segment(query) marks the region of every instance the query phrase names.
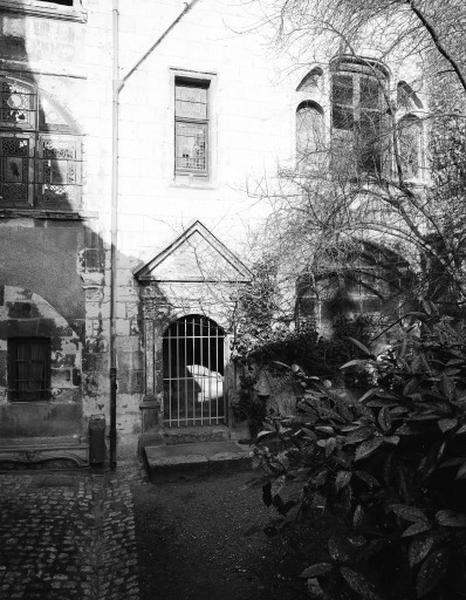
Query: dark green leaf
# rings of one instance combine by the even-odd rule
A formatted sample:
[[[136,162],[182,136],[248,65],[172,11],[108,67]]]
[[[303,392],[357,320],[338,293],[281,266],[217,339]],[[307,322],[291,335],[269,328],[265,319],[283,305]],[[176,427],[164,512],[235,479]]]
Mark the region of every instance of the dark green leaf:
[[[350,556],[347,549],[345,544],[340,539],[335,537],[331,537],[328,542],[328,547],[329,553],[331,557],[334,561],[340,562],[344,562],[350,560]]]
[[[380,600],[380,596],[376,592],[374,585],[370,582],[361,574],[347,567],[341,566],[340,571],[342,576],[350,588],[366,600]]]
[[[358,505],[355,510],[354,512],[353,519],[353,525],[356,529],[357,528],[361,527],[363,522],[364,516],[364,511],[361,505]]]
[[[354,359],[347,362],[340,367],[341,370],[354,366],[358,366],[361,365],[361,360],[359,359]]]
[[[390,509],[398,516],[408,521],[415,522],[421,521],[428,522],[428,518],[424,512],[419,508],[406,505],[402,504],[394,504],[390,505]]]
[[[431,529],[431,525],[429,523],[423,522],[417,522],[410,526],[403,532],[402,537],[409,537],[422,533],[429,531]]]
[[[379,388],[372,388],[366,392],[359,398],[359,402],[361,403],[367,400],[376,394],[380,391]]]
[[[386,433],[390,430],[391,426],[391,421],[390,412],[388,408],[387,407],[383,407],[379,412],[377,419],[378,422],[382,430]]]
[[[443,526],[450,527],[455,527],[466,528],[466,515],[462,513],[458,513],[454,511],[450,510],[443,510],[437,512],[435,516],[438,523]]]
[[[364,482],[370,487],[376,487],[380,486],[380,484],[378,480],[373,476],[365,471],[357,470],[359,471],[354,471],[354,474],[360,479]]]
[[[317,426],[313,429],[315,429],[315,431],[329,435],[334,435],[335,431],[333,427],[327,426]]]
[[[371,439],[363,442],[357,447],[355,455],[355,460],[357,461],[366,458],[375,452],[383,443],[383,437],[375,437]]]
[[[275,431],[271,431],[263,430],[257,434],[256,439],[255,441],[257,442],[262,439],[266,437],[276,433]]]
[[[441,431],[445,433],[446,432],[452,429],[458,425],[458,421],[455,417],[454,419],[441,419],[438,421],[438,425]]]
[[[449,459],[442,462],[439,466],[439,468],[445,468],[462,465],[462,464],[466,462],[466,457],[456,457]]]
[[[373,357],[373,355],[367,347],[362,343],[354,338],[350,337],[348,337],[349,340],[361,350],[369,357]]]
[[[409,556],[409,561],[411,568],[415,565],[420,563],[428,554],[432,548],[434,542],[434,538],[430,535],[425,536],[421,536],[415,539],[410,543],[408,552]]]
[[[348,485],[351,479],[352,475],[353,474],[349,471],[339,471],[336,476],[335,483],[336,490],[339,491]]]
[[[332,437],[327,440],[327,443],[325,449],[325,455],[327,458],[332,454],[336,447],[336,438]]]
[[[400,439],[400,437],[398,436],[384,436],[383,438],[384,442],[391,444],[396,445],[399,443]]]
[[[300,575],[300,577],[308,578],[315,577],[326,574],[332,570],[333,566],[331,563],[321,562],[322,563],[317,563],[303,570],[303,571]]]
[[[355,431],[351,432],[346,436],[345,443],[350,444],[357,443],[365,440],[372,436],[374,432],[374,428],[371,426],[363,426]]]
[[[438,585],[445,575],[448,567],[448,555],[446,549],[441,549],[429,554],[422,564],[417,576],[416,587],[418,599],[419,598],[423,597],[431,591]]]
[[[460,427],[456,433],[456,435],[458,435],[466,433],[466,425],[464,425]]]
[[[461,465],[456,474],[456,479],[465,479],[466,477],[466,462]]]
[[[415,435],[418,433],[417,432],[404,423],[403,425],[397,428],[394,433],[397,435]]]

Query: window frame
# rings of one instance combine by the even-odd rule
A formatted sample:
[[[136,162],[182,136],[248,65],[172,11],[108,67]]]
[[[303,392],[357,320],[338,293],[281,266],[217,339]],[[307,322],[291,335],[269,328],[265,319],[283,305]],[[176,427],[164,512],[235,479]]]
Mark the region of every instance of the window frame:
[[[356,155],[356,170],[358,175],[365,174],[369,176],[380,176],[385,172],[388,157],[381,143],[373,168],[368,169],[364,157],[369,151],[364,152],[364,147],[360,148],[358,131],[360,129],[364,114],[379,116],[379,130],[383,133],[384,105],[389,84],[389,70],[379,62],[372,59],[343,55],[330,62],[330,126],[332,139],[351,137]],[[335,80],[338,76],[351,78],[351,85],[352,99],[351,103],[337,102],[335,98]],[[363,97],[363,80],[376,81],[378,92],[377,106],[363,105],[361,101]],[[347,127],[335,127],[335,107],[351,112],[351,125]]]
[[[31,82],[0,72],[0,84],[11,85],[11,97],[15,92],[15,87],[20,90],[17,94],[29,95],[31,99],[30,106],[27,110],[30,118],[25,121],[2,121],[0,125],[0,210],[9,209],[48,210],[44,204],[47,200],[47,188],[61,188],[67,192],[67,205],[72,204],[74,210],[80,210],[82,199],[82,137],[76,130],[75,126],[66,115],[63,109]],[[18,155],[3,154],[3,140],[16,139],[28,140],[27,168],[27,180],[24,184],[27,189],[27,197],[21,202],[1,195],[2,186],[9,183],[4,180],[9,158],[11,163]],[[74,159],[67,160],[68,163],[73,162],[74,166],[71,170],[75,175],[75,181],[71,184],[67,174],[67,181],[53,182],[46,181],[44,175],[46,162],[51,163],[61,164],[65,162],[60,156],[43,158],[43,148],[46,143],[60,151],[68,143],[69,150],[74,153]],[[44,121],[41,100],[51,102],[62,120],[58,125]],[[60,203],[59,195],[64,192],[54,190],[57,195],[56,203]],[[5,111],[14,110],[2,105],[0,108]],[[68,213],[71,206],[66,206],[65,209]]]
[[[83,23],[87,21],[87,12],[86,10],[87,0],[74,0],[73,6],[69,6],[57,4],[50,0],[0,0],[0,10],[9,13],[29,14],[33,16],[46,17],[62,20],[75,21]]]
[[[51,340],[47,337],[12,337],[7,339],[7,354],[8,362],[7,373],[8,395],[8,400],[15,403],[22,402],[31,402],[48,401],[51,397]],[[17,370],[18,362],[16,354],[16,350],[20,344],[24,345],[29,343],[29,350],[32,342],[39,343],[43,348],[44,354],[42,360],[44,364],[44,374],[38,394],[38,398],[26,398],[16,397],[22,392],[18,388],[19,378],[17,375]],[[33,361],[28,354],[28,362]]]
[[[175,74],[174,81],[174,172],[175,176],[180,175],[185,175],[204,178],[208,178],[211,171],[210,148],[211,126],[211,114],[210,104],[211,96],[210,92],[211,84],[211,79],[202,76],[179,74]],[[186,167],[179,167],[177,163],[178,159],[177,145],[178,135],[178,123],[201,125],[205,127],[205,142],[204,157],[205,169],[198,169]],[[177,114],[177,88],[184,84],[185,87],[201,88],[206,90],[206,113],[205,118],[199,118],[186,116]]]

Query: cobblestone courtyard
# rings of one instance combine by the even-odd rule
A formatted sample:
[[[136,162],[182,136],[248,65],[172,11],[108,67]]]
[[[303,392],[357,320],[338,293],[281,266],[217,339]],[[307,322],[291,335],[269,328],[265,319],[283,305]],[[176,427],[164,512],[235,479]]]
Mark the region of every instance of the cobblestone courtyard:
[[[250,471],[205,477],[195,475],[170,483],[150,484],[140,464],[133,464],[100,474],[83,471],[18,471],[0,474],[0,600],[206,600],[298,600],[304,598],[302,580],[296,577],[302,566],[290,556],[283,562],[284,549],[278,539],[272,543],[261,530],[268,522],[271,512],[261,503],[261,490],[247,485],[252,475]]]
[[[38,471],[0,474],[0,599],[6,600],[139,600],[136,544],[130,485],[123,477],[110,474],[93,474],[86,472],[55,472]]]

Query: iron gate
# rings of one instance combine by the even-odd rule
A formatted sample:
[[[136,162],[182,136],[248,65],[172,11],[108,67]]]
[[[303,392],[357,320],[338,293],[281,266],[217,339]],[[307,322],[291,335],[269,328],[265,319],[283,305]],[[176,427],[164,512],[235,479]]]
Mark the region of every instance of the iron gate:
[[[223,330],[212,319],[199,315],[190,315],[177,320],[168,327],[163,338],[164,423],[171,427],[220,424],[225,423],[226,407],[224,388],[224,346],[225,338]]]

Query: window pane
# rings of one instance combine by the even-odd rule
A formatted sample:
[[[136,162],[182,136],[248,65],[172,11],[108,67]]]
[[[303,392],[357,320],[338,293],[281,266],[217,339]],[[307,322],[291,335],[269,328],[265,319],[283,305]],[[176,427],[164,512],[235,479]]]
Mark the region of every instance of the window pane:
[[[332,102],[337,104],[352,105],[353,103],[353,77],[346,75],[334,75],[332,79]]]
[[[207,119],[207,88],[189,85],[176,84],[176,116],[186,118],[203,119]]]
[[[354,113],[352,108],[345,108],[337,105],[333,105],[332,110],[332,121],[333,127],[337,129],[350,130],[354,127]]]
[[[3,80],[0,84],[0,123],[5,126],[19,126],[31,128],[35,126],[35,93],[30,89],[10,80]]]
[[[13,205],[27,205],[28,199],[29,139],[10,137],[0,138],[0,193],[1,199]]]
[[[178,122],[176,124],[176,168],[197,171],[205,171],[207,168],[206,151],[207,129],[207,124],[202,124]]]
[[[406,179],[411,179],[419,177],[421,164],[421,150],[422,128],[420,121],[416,118],[407,117],[400,122],[398,138],[399,142],[399,152],[403,170],[403,174]]]
[[[315,165],[317,157],[315,153],[322,152],[324,145],[323,132],[324,134],[323,121],[323,116],[321,112],[314,107],[310,106],[303,106],[297,111],[296,118],[296,142],[297,156],[298,160],[309,158]]]
[[[380,84],[375,78],[361,77],[360,82],[360,102],[362,107],[369,108],[379,108],[379,104]]]
[[[363,171],[371,173],[381,173],[381,160],[382,136],[381,117],[378,111],[367,111],[361,111],[357,130],[358,158],[359,168]]]

